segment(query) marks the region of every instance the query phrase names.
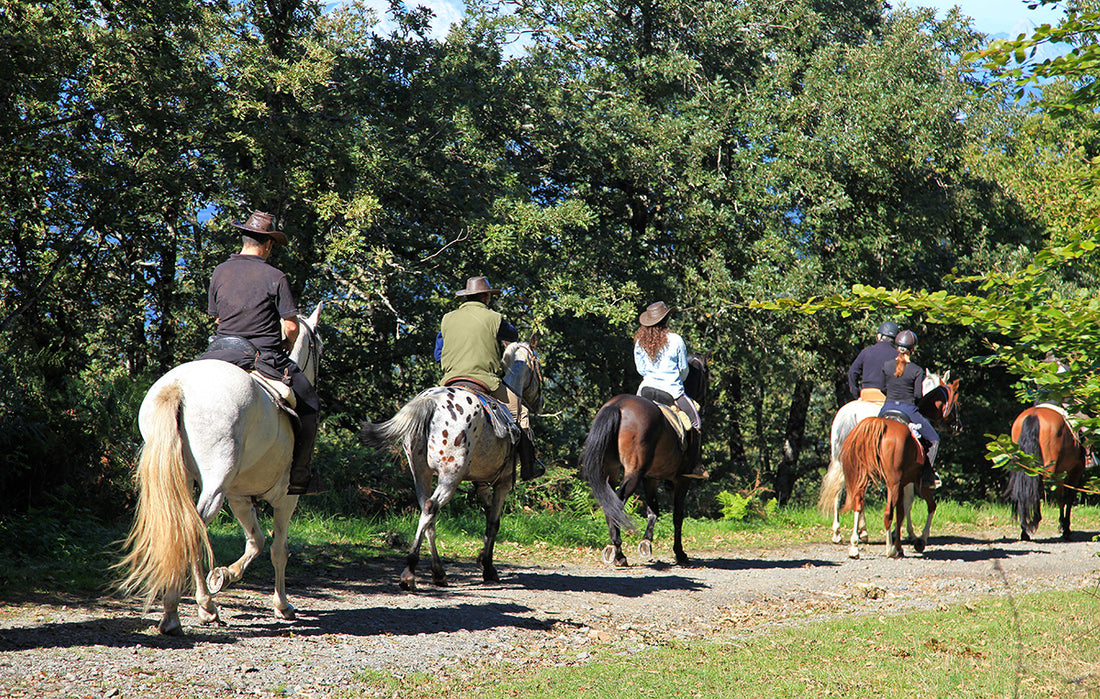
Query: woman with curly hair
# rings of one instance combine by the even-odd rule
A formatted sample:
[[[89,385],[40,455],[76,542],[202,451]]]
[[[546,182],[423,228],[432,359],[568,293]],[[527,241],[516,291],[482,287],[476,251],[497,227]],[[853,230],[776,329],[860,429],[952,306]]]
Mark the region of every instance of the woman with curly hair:
[[[688,355],[686,345],[681,336],[669,330],[667,324],[671,310],[662,300],[649,305],[639,317],[640,326],[635,334],[634,357],[637,370],[642,377],[637,394],[643,397],[667,405],[674,405],[688,415],[696,435],[690,440],[692,454],[690,459],[693,470],[682,475],[705,479],[707,475],[700,463],[701,421],[696,405],[685,393],[684,382],[688,374]]]

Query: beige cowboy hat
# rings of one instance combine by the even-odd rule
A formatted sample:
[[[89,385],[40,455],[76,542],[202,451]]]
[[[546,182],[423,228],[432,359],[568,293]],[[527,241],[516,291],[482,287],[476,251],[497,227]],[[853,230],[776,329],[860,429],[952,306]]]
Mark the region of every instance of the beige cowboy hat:
[[[274,227],[272,215],[261,211],[254,211],[245,223],[237,221],[232,222],[233,226],[252,233],[268,236],[275,240],[276,244],[286,245],[288,240],[286,235],[282,231],[278,230]]]
[[[657,324],[674,310],[670,308],[662,301],[658,301],[648,306],[644,312],[639,315],[639,323],[644,326],[653,326]]]
[[[466,287],[460,291],[456,292],[456,296],[460,297],[483,294],[487,293],[492,294],[499,294],[502,290],[492,288],[486,276],[470,277],[466,283]]]

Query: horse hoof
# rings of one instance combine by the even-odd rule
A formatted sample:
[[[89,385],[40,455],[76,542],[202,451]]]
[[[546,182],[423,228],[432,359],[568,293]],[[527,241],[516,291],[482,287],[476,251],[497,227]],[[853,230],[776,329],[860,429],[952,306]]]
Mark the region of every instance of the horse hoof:
[[[859,533],[858,538],[861,543],[869,543],[869,533],[865,530]]]
[[[838,532],[834,532],[832,535],[832,542],[835,544],[842,544],[842,535]]]
[[[678,554],[676,557],[676,561],[677,565],[682,566],[688,566],[690,563],[690,559],[684,554]]]
[[[912,542],[912,546],[917,553],[923,553],[926,547],[926,543],[924,539],[915,538]]]
[[[850,546],[848,552],[848,557],[852,559],[860,559],[860,549],[856,546]]]
[[[202,624],[220,624],[222,623],[216,606],[212,605],[210,609],[206,609],[200,606],[198,610],[199,619]]]
[[[1021,533],[1020,537],[1020,541],[1031,541],[1031,537],[1028,533],[1028,532],[1022,530]]]
[[[173,619],[169,620],[162,620],[158,627],[159,632],[163,635],[180,637],[178,636],[183,636],[183,629],[178,619]]]
[[[887,551],[888,557],[894,559],[905,557],[902,549],[898,548],[893,549]]]
[[[434,585],[441,587],[446,587],[448,584],[448,577],[444,574],[439,576],[433,576],[432,580]]]
[[[406,573],[401,576],[400,583],[400,588],[405,591],[414,591],[416,588],[415,579],[412,574]]]
[[[500,581],[499,576],[495,568],[487,568],[483,570],[483,581],[486,582],[496,583]]]
[[[638,550],[639,556],[646,560],[650,560],[652,557],[652,549],[651,542],[647,540],[642,540],[638,546]]]
[[[609,545],[604,548],[601,554],[601,557],[604,563],[610,565],[614,563],[616,559],[616,553],[614,545]]]
[[[212,595],[219,593],[226,585],[227,572],[224,567],[220,567],[211,570],[207,577],[207,585],[209,593]]]
[[[277,617],[283,620],[296,620],[296,610],[293,605],[287,604],[286,608],[282,609],[275,607],[274,612]]]

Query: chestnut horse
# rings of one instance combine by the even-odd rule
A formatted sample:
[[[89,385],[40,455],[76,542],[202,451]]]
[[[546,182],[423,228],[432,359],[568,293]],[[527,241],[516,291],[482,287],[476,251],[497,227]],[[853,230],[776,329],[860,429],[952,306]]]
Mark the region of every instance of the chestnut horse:
[[[847,495],[844,511],[853,510],[855,517],[848,555],[852,558],[859,558],[859,524],[864,509],[866,488],[869,482],[883,481],[886,492],[886,502],[884,514],[884,527],[886,535],[886,553],[890,558],[902,557],[901,530],[907,507],[905,489],[908,484],[916,485],[920,482],[922,465],[919,461],[919,446],[906,423],[891,418],[871,417],[862,421],[851,430],[844,443],[841,456]],[[915,540],[914,547],[918,552],[923,551],[935,506],[931,488],[922,488],[922,495],[928,504],[928,517],[926,521],[924,538]],[[823,490],[821,501],[825,502],[827,494]]]
[[[1041,404],[1024,410],[1015,420],[1011,429],[1011,438],[1023,452],[1035,457],[1039,473],[1018,470],[1011,473],[1005,495],[1012,504],[1021,526],[1021,540],[1030,540],[1041,519],[1040,507],[1043,478],[1062,475],[1057,487],[1059,506],[1059,522],[1062,540],[1071,540],[1070,513],[1075,499],[1076,489],[1081,481],[1085,463],[1085,450],[1073,430],[1064,411],[1056,406]]]
[[[882,405],[855,400],[844,405],[837,413],[833,421],[831,431],[831,459],[822,485],[819,507],[826,515],[831,507],[833,517],[832,538],[834,543],[841,543],[840,501],[844,491],[845,476],[843,467],[842,450],[846,438],[853,427],[868,417],[876,417]],[[949,371],[942,376],[928,371],[923,384],[923,396],[917,408],[937,429],[957,434],[961,428],[959,404],[959,379],[949,380]],[[930,518],[927,522],[921,538],[915,536],[909,514],[914,493],[907,492],[906,521],[909,537],[918,549],[922,549],[929,535]],[[865,522],[861,520],[857,522],[859,540],[867,542],[867,534]],[[934,503],[930,494],[924,499],[934,511]]]
[[[628,565],[621,547],[621,528],[636,531],[635,524],[624,508],[625,501],[642,483],[647,512],[647,525],[638,553],[646,559],[651,555],[653,532],[658,515],[657,486],[660,481],[672,482],[673,488],[674,550],[677,564],[686,565],[688,561],[681,540],[684,505],[689,479],[679,475],[692,467],[688,462],[688,450],[681,446],[679,437],[658,406],[651,400],[636,395],[624,394],[610,399],[599,410],[584,445],[582,456],[582,471],[603,511],[608,525],[611,544],[603,550],[603,561],[620,566]],[[699,404],[701,414],[709,382],[706,356],[692,354],[688,359],[689,373],[685,386],[686,394]]]

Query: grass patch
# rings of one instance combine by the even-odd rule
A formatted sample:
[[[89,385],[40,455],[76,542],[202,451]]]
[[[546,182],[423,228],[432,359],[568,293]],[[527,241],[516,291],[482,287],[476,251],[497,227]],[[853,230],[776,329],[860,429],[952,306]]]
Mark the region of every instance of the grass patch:
[[[526,671],[507,665],[470,665],[446,679],[406,686],[400,696],[426,698],[476,695],[481,698],[578,696],[587,698],[650,697],[775,697],[832,696],[854,697],[1095,696],[1100,690],[1100,663],[1092,652],[1099,638],[1100,596],[1093,590],[992,598],[934,611],[874,617],[855,617],[754,632],[750,635],[726,635],[704,642],[641,646],[637,642],[612,641],[588,658],[568,657],[547,659],[549,667]]]

